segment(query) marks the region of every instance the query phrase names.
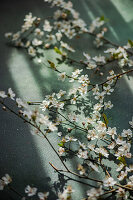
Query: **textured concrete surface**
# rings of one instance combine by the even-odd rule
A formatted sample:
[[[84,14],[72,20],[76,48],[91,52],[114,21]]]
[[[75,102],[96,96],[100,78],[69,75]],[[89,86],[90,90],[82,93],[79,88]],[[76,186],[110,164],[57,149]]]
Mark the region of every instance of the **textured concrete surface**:
[[[7,173],[11,175],[13,179],[13,186],[24,195],[24,187],[28,184],[39,188],[39,191],[54,191],[50,193],[50,199],[52,200],[56,199],[56,195],[57,187],[63,188],[65,180],[58,181],[58,176],[49,165],[49,161],[55,163],[57,167],[60,167],[60,163],[45,141],[43,141],[39,138],[31,135],[29,127],[10,113],[8,114],[0,109],[0,177]],[[6,45],[6,41],[4,37],[5,32],[15,31],[19,30],[25,15],[30,12],[38,16],[45,17],[52,14],[52,12],[42,0],[25,0],[21,1],[15,0],[2,0],[0,8],[1,29],[0,36],[0,90],[7,90],[7,88],[11,87],[19,97],[29,100],[35,101],[39,99],[42,100],[45,94],[52,93],[60,88],[62,89],[68,89],[69,85],[65,85],[62,87],[59,81],[56,81],[57,77],[54,72],[40,68],[30,60],[24,51],[13,48]],[[108,26],[110,33],[107,34],[107,37],[118,44],[125,44],[128,39],[133,39],[133,26],[132,28],[133,17],[131,9],[133,3],[132,0],[128,0],[128,4],[123,0],[77,0],[73,0],[75,7],[81,13],[81,17],[89,24],[95,17],[103,15],[109,19]],[[109,115],[112,119],[110,125],[118,127],[119,132],[124,128],[129,128],[128,122],[131,118],[133,114],[133,72],[130,80],[125,77],[120,80],[115,91],[111,97],[114,104],[114,107]],[[77,41],[75,38],[72,43],[78,50],[77,58],[80,59],[82,50],[90,52],[93,55],[98,54],[102,51],[94,48],[91,37],[81,38]],[[74,189],[78,188],[76,195],[75,193],[74,199],[84,198],[87,187],[74,182]],[[20,199],[11,192],[5,191],[0,193],[1,200],[14,199]],[[55,135],[50,134],[50,139],[54,144],[56,146],[58,140]],[[116,73],[122,71],[115,66],[107,66],[110,68],[114,68]],[[76,162],[71,162],[70,160],[69,165],[74,168],[76,167]],[[73,183],[68,180],[68,184]]]

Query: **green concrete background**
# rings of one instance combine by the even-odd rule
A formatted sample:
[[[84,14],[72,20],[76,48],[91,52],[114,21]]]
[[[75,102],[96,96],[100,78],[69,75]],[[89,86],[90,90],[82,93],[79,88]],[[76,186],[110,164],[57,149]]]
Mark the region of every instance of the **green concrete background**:
[[[39,17],[46,17],[52,15],[52,10],[41,0],[30,0],[26,1],[8,0],[6,1],[2,0],[0,8],[1,29],[0,36],[0,90],[7,90],[10,86],[18,96],[28,101],[31,100],[43,100],[46,94],[52,93],[62,89],[66,90],[69,89],[70,85],[65,83],[64,85],[60,84],[55,73],[42,67],[32,62],[28,55],[24,51],[13,48],[6,45],[6,41],[4,37],[5,32],[15,31],[19,30],[25,15],[30,12]],[[39,188],[39,191],[51,191],[49,200],[57,199],[56,193],[58,187],[62,189],[66,182],[64,179],[58,179],[58,176],[49,165],[49,161],[50,161],[60,168],[60,162],[52,151],[47,143],[39,138],[31,135],[29,127],[20,120],[11,114],[0,110],[0,177],[7,173],[11,175],[13,179],[13,186],[19,191],[24,194],[24,187],[28,184]],[[133,39],[133,0],[128,0],[73,0],[75,7],[81,14],[81,16],[88,25],[95,17],[103,15],[109,19],[108,26],[109,31],[106,36],[109,39],[122,45],[126,43],[128,39]],[[110,126],[117,126],[119,134],[122,129],[125,129],[129,128],[128,121],[131,120],[133,113],[133,72],[128,80],[128,77],[124,77],[119,81],[115,91],[111,97],[114,107],[108,114],[111,118]],[[87,36],[81,36],[80,40],[74,39],[71,41],[71,45],[78,49],[76,57],[79,61],[82,57],[82,50],[93,55],[101,53],[104,49],[96,49],[92,42],[92,38]],[[85,192],[89,187],[68,180],[67,184],[72,184],[76,191],[72,199],[80,199],[85,197]],[[6,191],[0,193],[1,200],[14,199],[19,199],[17,196],[10,192]],[[56,148],[57,146],[58,139],[54,133],[48,136]],[[115,73],[122,72],[114,63],[113,66],[109,66],[104,72],[105,72],[112,68],[115,70]],[[77,160],[69,161],[68,165],[75,170],[77,164]],[[97,75],[96,80],[102,81],[100,77]],[[68,67],[68,74],[73,68]],[[52,52],[47,56],[52,57]]]

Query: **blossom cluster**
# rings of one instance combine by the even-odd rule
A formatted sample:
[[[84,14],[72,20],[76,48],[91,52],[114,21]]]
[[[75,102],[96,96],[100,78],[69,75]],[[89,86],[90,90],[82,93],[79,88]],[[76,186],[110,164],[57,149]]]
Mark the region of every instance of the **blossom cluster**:
[[[131,148],[132,140],[133,118],[129,123],[129,129],[124,129],[120,132],[116,127],[111,127],[109,122],[108,113],[108,109],[112,109],[114,105],[109,98],[114,91],[118,80],[124,75],[133,71],[132,69],[120,74],[116,74],[115,69],[109,70],[106,79],[103,72],[99,74],[106,80],[94,83],[91,77],[91,73],[95,74],[98,69],[104,67],[111,62],[116,61],[120,67],[132,67],[133,63],[129,49],[133,46],[132,41],[128,41],[127,45],[104,50],[103,55],[92,56],[87,52],[83,52],[83,60],[76,61],[68,56],[73,54],[77,51],[68,43],[63,39],[71,40],[80,34],[88,34],[95,36],[94,43],[97,47],[103,46],[106,40],[104,36],[107,31],[107,27],[104,27],[106,20],[104,17],[97,17],[89,26],[81,19],[79,14],[73,7],[72,2],[61,0],[43,0],[57,8],[52,17],[45,19],[33,16],[31,12],[25,16],[24,23],[21,27],[21,30],[16,33],[6,33],[5,35],[14,46],[25,48],[27,52],[33,59],[37,59],[39,64],[49,67],[58,74],[58,81],[66,82],[71,85],[70,89],[65,91],[61,89],[58,91],[45,96],[44,100],[40,102],[38,108],[31,109],[32,102],[26,102],[17,97],[10,87],[7,92],[0,90],[0,104],[3,105],[3,110],[13,111],[6,105],[6,99],[9,98],[15,102],[19,110],[12,112],[33,127],[32,134],[43,135],[58,157],[63,165],[66,169],[65,173],[67,172],[82,178],[95,181],[99,183],[98,187],[89,188],[86,193],[87,199],[92,200],[100,199],[105,195],[109,193],[114,194],[116,199],[120,200],[133,198],[130,193],[133,191],[133,166],[130,162],[132,159]],[[56,62],[48,60],[44,62],[43,51],[51,48],[59,55],[62,62],[71,61],[70,64],[77,63],[84,66],[86,68],[77,68],[69,73],[66,71],[60,71],[57,66]],[[40,200],[44,200],[49,198],[49,192],[37,192],[38,188],[27,185],[24,192],[30,197],[37,194]],[[78,159],[77,169],[73,172],[68,169],[63,159],[71,154]],[[71,199],[74,191],[69,184],[63,191],[59,191],[57,195],[59,200],[66,200]],[[13,181],[7,173],[0,181],[0,191],[7,185]],[[50,142],[48,137],[51,132],[56,133],[59,142],[56,148]],[[100,173],[104,174],[103,180],[99,179],[90,179],[90,175],[100,177]],[[112,162],[115,164],[111,167],[116,167],[116,175],[112,173],[108,165],[112,166]],[[62,173],[64,170],[57,169],[52,163],[51,165],[56,172]],[[80,139],[76,133],[81,133],[85,139]],[[55,116],[51,114],[56,114]]]

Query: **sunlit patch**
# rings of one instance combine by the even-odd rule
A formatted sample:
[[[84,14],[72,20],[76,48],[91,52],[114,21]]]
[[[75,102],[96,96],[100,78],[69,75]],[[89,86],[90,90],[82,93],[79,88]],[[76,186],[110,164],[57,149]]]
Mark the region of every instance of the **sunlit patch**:
[[[32,101],[43,100],[43,99],[39,85],[37,85],[36,81],[30,68],[30,62],[29,64],[24,54],[14,49],[11,54],[7,62],[8,62],[8,68],[16,89],[18,96],[24,100],[28,101]],[[50,174],[51,176],[51,172],[48,167],[49,163],[49,158],[44,152],[44,144],[48,154],[52,159],[52,155],[53,153],[49,147],[48,149],[49,145],[47,144],[45,144],[45,140],[39,137],[31,134],[31,136],[34,142],[34,147],[32,148],[35,148],[38,154],[38,156],[40,160],[40,164],[45,170],[46,174]],[[53,176],[54,178],[55,174],[53,171]],[[32,131],[31,127],[28,128]],[[54,161],[54,157],[53,155],[53,159]]]
[[[123,4],[123,0],[111,0],[111,1],[114,5],[123,18],[125,20],[123,21],[129,22],[133,20],[133,16],[132,12],[133,6],[133,1],[129,0],[124,1],[124,2]]]
[[[92,20],[96,19],[95,18],[95,17],[92,12],[89,8],[89,7],[85,1],[82,1],[82,5],[83,5],[86,12],[91,19]]]

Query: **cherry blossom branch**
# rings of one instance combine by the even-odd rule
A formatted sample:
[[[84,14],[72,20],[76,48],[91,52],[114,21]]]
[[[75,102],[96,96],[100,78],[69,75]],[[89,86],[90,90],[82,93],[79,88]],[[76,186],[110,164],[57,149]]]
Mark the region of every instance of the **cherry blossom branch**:
[[[97,84],[98,86],[102,86],[103,85],[109,81],[114,79],[117,78],[117,80],[122,76],[129,73],[133,72],[133,69],[127,71],[126,72],[120,73],[116,75],[101,83]],[[30,105],[39,105],[43,102],[40,101],[31,102],[33,101],[31,101],[26,102]],[[87,91],[88,92],[89,92],[93,90],[96,86],[97,85],[91,84],[94,86]],[[61,100],[61,102],[65,101],[69,101],[72,99],[63,99],[65,100]]]
[[[70,60],[71,65],[72,63],[76,63],[83,66],[87,67],[88,65],[81,60],[79,61],[72,58],[68,56],[63,56],[68,60]],[[110,63],[117,61],[115,60],[117,59],[108,59],[107,58],[106,63],[100,63],[96,64],[99,65],[96,67],[102,66],[103,67]]]
[[[68,176],[65,174],[64,174],[60,172],[64,172],[66,171],[58,170],[50,161],[49,163],[55,171],[64,176],[70,179],[71,180],[72,180],[79,183],[93,187],[98,188],[96,186],[89,184],[85,182],[83,182]]]
[[[10,183],[3,185],[4,188],[5,186],[10,190],[12,191],[20,197],[23,198],[21,197],[25,197],[13,187],[9,184],[12,184]],[[4,182],[3,181],[1,178],[0,181]],[[26,198],[24,199],[26,200]]]
[[[25,197],[15,189],[11,186],[9,184],[8,186],[9,190],[13,191],[15,193],[22,198],[24,197],[25,199],[26,200],[26,197]]]
[[[87,176],[83,176],[76,173],[68,169],[67,171],[63,170],[60,170],[55,167],[50,161],[49,163],[53,168],[56,172],[70,173],[71,174],[76,176],[80,178],[91,180],[96,182],[103,183],[103,181],[97,179],[91,178],[90,178]]]
[[[62,159],[59,155],[58,153],[52,144],[47,137],[39,127],[26,119],[19,114],[17,113],[8,106],[2,101],[0,99],[0,104],[1,104],[8,110],[15,115],[21,119],[25,122],[29,124],[38,130],[43,136],[47,141],[51,147],[58,157],[64,166],[67,171],[68,169],[66,165]]]
[[[117,78],[117,79],[126,74],[133,72],[133,69],[127,71],[126,72],[120,73],[114,76],[103,82],[97,85],[99,86],[103,85],[109,81],[114,79]],[[93,89],[93,88],[92,87],[92,89]]]
[[[114,189],[110,190],[98,196],[98,197],[102,197],[108,194],[115,192],[117,189]],[[89,199],[85,199],[83,200],[87,200]],[[105,197],[104,200],[106,199]],[[109,198],[108,196],[107,198]]]
[[[66,118],[66,122],[67,121],[71,124],[78,129],[82,131],[87,132],[87,130],[86,129],[81,127],[77,125],[73,122],[71,121],[58,111],[55,111],[51,109],[48,110],[54,113],[56,113],[63,117],[65,120]]]
[[[67,171],[63,170],[60,170],[55,167],[52,163],[49,163],[53,168],[56,172],[60,172],[69,173],[78,177],[81,178],[89,180],[96,182],[102,183],[103,185],[104,182],[100,180],[88,177],[89,176],[83,176],[76,173],[68,169]],[[133,191],[133,189],[129,187],[125,186],[127,185],[122,185],[117,183],[114,185],[128,190]]]
[[[117,189],[113,189],[111,190],[106,192],[99,196],[100,197],[104,196],[111,193],[115,192]]]
[[[1,103],[4,107],[4,111],[5,109],[5,108],[15,115],[20,118],[25,122],[29,124],[39,130],[40,133],[41,131],[41,133],[47,141],[57,155],[66,169],[66,171],[64,170],[58,170],[53,164],[49,162],[49,163],[56,171],[60,173],[61,172],[66,172],[79,177],[80,178],[82,178],[98,182],[102,183],[102,181],[92,178],[90,178],[86,176],[82,176],[74,172],[73,172],[67,168],[62,159],[58,154],[54,147],[53,146],[50,142],[48,138],[44,134],[39,127],[26,119],[19,114],[17,113],[8,106],[2,101],[0,99],[0,105]],[[9,188],[17,194],[22,197],[22,195],[17,192],[14,188],[10,187]],[[75,179],[71,179],[73,180],[83,184],[90,185],[90,184],[85,183],[81,181]],[[71,177],[66,176],[69,178]]]
[[[133,69],[127,71],[126,72],[120,73],[114,76],[99,84],[97,84],[98,86],[102,86],[109,81],[115,79],[116,77],[118,81],[118,77],[119,78],[124,75],[129,73],[133,72]],[[94,89],[96,85],[95,84],[90,84],[92,83],[88,84],[94,86],[90,89],[87,91],[89,92],[93,89]],[[54,70],[59,73],[62,73],[60,71],[55,68]],[[65,75],[69,78],[73,78],[71,76],[67,75]],[[46,63],[45,65],[47,66]],[[76,78],[76,80],[77,80],[77,79]]]
[[[95,134],[95,131],[98,129],[100,130],[100,122],[103,126],[102,129],[105,128],[106,132],[99,136],[100,139],[108,144],[109,143],[111,145],[111,143],[117,144],[117,139],[115,143],[114,135],[109,134],[109,129],[112,128],[107,126],[108,122],[105,121],[109,121],[104,118],[104,110],[105,108],[111,108],[113,106],[110,101],[109,102],[104,102],[104,99],[101,98],[107,95],[111,94],[112,91],[105,87],[108,87],[110,83],[112,87],[115,87],[119,78],[124,75],[133,72],[133,69],[131,69],[125,72],[114,75],[114,72],[109,74],[113,76],[107,77],[107,80],[98,84],[92,84],[89,79],[90,77],[86,73],[87,79],[81,81],[80,79],[83,77],[80,77],[78,75],[74,76],[74,71],[72,76],[67,75],[64,71],[63,73],[58,70],[58,67],[56,68],[56,65],[50,61],[49,63],[51,68],[60,74],[60,78],[63,80],[67,77],[72,81],[78,80],[79,83],[83,83],[82,86],[84,87],[79,87],[74,94],[76,96],[72,100],[71,97],[68,96],[68,99],[65,99],[61,101],[57,101],[58,105],[56,105],[56,99],[55,99],[55,104],[52,101],[46,102],[45,106],[45,100],[44,100],[44,108],[48,108],[49,112],[52,112],[57,114],[66,120],[63,120],[67,125],[69,125],[71,130],[76,130],[84,131],[85,133],[90,133],[90,136],[87,135],[88,140],[92,136],[92,139],[96,139],[95,136],[98,133]],[[100,147],[100,144],[98,144],[98,139],[96,141],[95,145],[93,145],[94,152],[96,153],[97,158],[95,162],[89,163],[92,165],[88,165],[92,169],[87,171],[88,173],[86,173],[84,168],[84,164],[88,164],[89,157],[91,159],[91,154],[89,155],[89,150],[92,150],[91,148],[89,149],[89,144],[87,150],[86,145],[83,143],[83,146],[80,145],[81,149],[80,148],[78,154],[79,157],[84,158],[83,166],[81,165],[81,169],[83,169],[83,175],[81,175],[73,171],[66,166],[65,161],[63,159],[62,152],[70,153],[71,150],[67,148],[69,146],[65,145],[65,142],[63,143],[63,138],[60,145],[64,147],[62,148],[62,152],[60,153],[60,150],[58,154],[58,150],[56,150],[53,145],[47,137],[47,132],[51,130],[50,127],[45,135],[40,124],[38,125],[37,120],[34,121],[33,119],[31,121],[29,116],[29,119],[27,118],[26,120],[23,114],[23,111],[17,112],[8,107],[4,102],[0,100],[0,104],[2,104],[5,111],[6,109],[16,115],[17,117],[21,118],[22,120],[37,129],[37,134],[38,136],[45,138],[48,143],[50,145],[53,151],[55,152],[62,164],[64,166],[62,170],[57,168],[50,161],[49,164],[52,166],[53,169],[58,173],[72,180],[80,183],[90,185],[91,184],[85,183],[79,180],[74,179],[68,176],[65,173],[68,173],[79,178],[81,178],[99,183],[104,187],[108,187],[110,190],[99,196],[107,195],[106,194],[115,192],[119,188],[119,189],[123,188],[127,190],[133,191],[132,187],[130,186],[130,182],[127,183],[127,185],[122,185],[113,180],[113,179],[107,169],[109,168],[106,165],[102,164],[104,154],[100,152],[103,147],[103,151],[105,153],[107,152],[107,156],[104,157],[108,158],[109,154],[113,154],[113,156],[116,156],[111,152],[109,150],[107,151],[106,148],[108,148],[105,143],[102,147]],[[35,28],[39,27],[43,19],[35,17],[32,17],[32,14],[26,15],[25,20],[31,23],[28,23],[28,27],[25,22],[20,32],[12,35],[12,44],[23,47],[24,47],[32,58],[40,58],[38,59],[38,64],[40,62],[42,64],[47,65],[41,61],[41,56],[43,54],[39,53],[38,48],[48,48],[52,46],[57,42],[57,45],[60,44],[63,49],[63,41],[60,41],[63,36],[63,31],[65,31],[65,27],[57,33],[55,33],[56,28],[56,23],[51,26],[51,24],[47,21],[44,22],[43,30],[41,31],[41,29],[35,30]],[[62,15],[58,18],[57,16],[57,22],[62,20],[63,24],[65,24],[65,21],[68,22],[67,26],[69,30],[69,23],[70,23],[70,30],[72,29],[71,35],[68,34],[67,31],[64,33],[70,39],[77,34],[85,33],[97,38],[96,39],[99,39],[100,45],[97,40],[95,41],[97,43],[97,46],[108,43],[111,46],[118,48],[118,51],[121,49],[120,52],[118,52],[118,57],[117,54],[109,58],[101,57],[90,58],[90,57],[85,56],[87,58],[86,62],[81,60],[80,62],[66,55],[60,51],[61,50],[55,47],[55,52],[58,53],[62,56],[62,63],[63,61],[79,64],[84,66],[87,66],[91,68],[96,68],[97,72],[99,69],[98,66],[105,66],[107,64],[115,61],[119,62],[119,59],[123,58],[120,60],[120,64],[122,67],[124,63],[130,66],[132,65],[132,60],[127,59],[130,58],[133,54],[130,50],[126,49],[126,46],[124,47],[114,43],[105,37],[101,35],[104,35],[104,32],[106,32],[106,28],[103,29],[103,33],[96,33],[96,32],[83,31],[86,30],[86,24],[85,25],[83,20],[83,26],[79,24],[76,25],[76,19],[79,19],[74,17],[74,13],[71,13],[71,8],[69,8],[70,13],[73,15],[73,22],[71,18],[69,22],[69,17],[67,17],[67,13],[63,13],[66,14],[66,17]],[[78,103],[80,101],[80,98],[77,97],[81,97],[81,100],[83,94],[86,94],[86,97],[90,91],[94,90],[95,99],[99,100],[100,105],[95,104],[93,109],[99,111],[96,117],[96,114],[94,116],[93,113],[91,113],[92,119],[90,118],[92,120],[97,117],[99,117],[99,121],[95,121],[94,129],[92,124],[92,127],[91,127],[91,122],[89,127],[89,119],[87,123],[88,125],[86,129],[86,124],[84,123],[81,126],[77,125],[78,123],[74,122],[74,120],[69,119],[69,116],[66,117],[65,114],[63,115],[62,112],[58,109],[51,109],[52,106],[60,108],[60,104],[58,102],[63,102],[63,104],[61,103],[61,106],[64,106],[64,111],[66,111],[67,105],[72,105],[72,103]],[[100,180],[89,177],[91,172],[96,169],[93,169],[93,164],[98,164],[96,166],[98,170],[98,167],[102,167],[105,175],[109,176],[103,180]],[[62,5],[66,5],[61,3],[60,0],[57,5],[61,11],[64,9],[67,12],[67,6],[64,7]],[[94,26],[92,29],[102,26],[104,23],[103,19],[98,18],[99,19],[99,25]],[[64,48],[73,52],[73,49],[69,45],[67,46],[67,43],[64,43]],[[130,151],[130,146],[128,140],[129,138],[123,141],[127,143],[127,147],[123,147],[128,149],[127,152]],[[46,40],[43,40],[43,37],[38,37],[39,35],[42,36],[44,35],[44,31],[48,32],[45,38]],[[28,102],[29,105],[33,105],[33,104],[39,105],[41,102]],[[104,138],[106,134],[111,135],[110,140],[108,138]],[[119,150],[119,145],[118,148],[113,149],[117,151],[118,150],[118,153],[121,153],[122,150]],[[30,34],[34,34],[34,29],[36,37],[29,37]],[[91,64],[91,59],[96,61],[94,62],[94,66],[92,62],[92,66],[89,66]],[[93,130],[96,129],[92,135],[91,132],[91,128],[93,128]],[[70,139],[66,140],[67,143],[69,141],[68,145],[71,143]],[[40,120],[39,123],[43,124],[44,122],[41,122],[42,119],[36,118]],[[121,164],[121,160],[118,159],[120,162],[119,164],[117,162],[115,164],[118,164],[118,165]],[[117,49],[112,48],[114,52],[117,51]],[[119,174],[117,181],[120,180],[119,177],[121,175]],[[114,79],[112,83],[108,82]],[[76,150],[74,156],[77,156]],[[56,1],[52,3],[56,5]],[[70,5],[67,5],[71,7],[71,3],[69,1]],[[131,171],[130,166],[129,166],[129,171]],[[65,104],[65,102],[72,101]],[[132,127],[133,122],[130,123]],[[45,44],[45,41],[49,43]],[[132,40],[130,46],[132,46]],[[95,92],[97,88],[97,94]],[[97,123],[99,125],[97,129]],[[126,168],[125,164],[123,168]],[[111,182],[109,182],[112,179],[112,185]],[[38,30],[41,31],[39,34]],[[51,108],[49,105],[52,104]],[[12,189],[14,192],[18,193]],[[110,91],[110,94],[107,90]],[[62,96],[60,95],[59,99]],[[60,122],[59,125],[62,125]],[[51,39],[49,37],[51,35]],[[8,93],[8,97],[10,94]],[[85,157],[83,153],[85,153]],[[126,155],[124,153],[122,155]],[[131,155],[127,155],[127,157]],[[124,162],[122,161],[122,165]],[[128,169],[126,173],[128,173]],[[129,181],[131,178],[129,177]],[[102,189],[106,191],[106,189]],[[95,75],[96,71],[94,72]],[[54,19],[54,17],[51,18]],[[10,34],[8,35],[10,37]],[[82,75],[84,77],[85,75]],[[90,132],[88,129],[90,129]],[[128,136],[130,135],[130,132]],[[98,178],[101,179],[101,177]],[[125,54],[126,56],[123,55]]]
[[[117,47],[117,48],[121,46],[122,45],[119,45],[115,43],[114,43],[108,39],[102,36],[101,39],[105,42],[111,45],[112,46]],[[97,34],[93,32],[93,33],[88,31],[84,32],[92,36],[96,37],[97,35]],[[122,48],[131,55],[133,55],[133,52],[132,52],[128,50],[123,47]]]

